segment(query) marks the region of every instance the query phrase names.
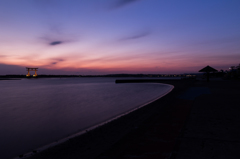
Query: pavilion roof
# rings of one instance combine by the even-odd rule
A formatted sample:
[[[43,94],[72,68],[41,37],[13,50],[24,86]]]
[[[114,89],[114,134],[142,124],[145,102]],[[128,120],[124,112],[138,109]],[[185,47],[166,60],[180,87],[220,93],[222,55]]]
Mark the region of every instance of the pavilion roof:
[[[197,72],[217,72],[217,70],[209,66],[207,66],[202,69]]]

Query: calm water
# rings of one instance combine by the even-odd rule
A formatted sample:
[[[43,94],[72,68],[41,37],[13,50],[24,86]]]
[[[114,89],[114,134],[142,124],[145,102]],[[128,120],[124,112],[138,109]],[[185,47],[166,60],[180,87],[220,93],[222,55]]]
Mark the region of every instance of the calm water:
[[[115,84],[115,78],[63,78],[61,79],[53,78],[51,79],[28,79],[9,81],[0,81],[0,158],[11,158],[30,151],[80,131],[105,121],[114,117],[144,104],[157,98],[170,90],[173,86],[158,84]]]

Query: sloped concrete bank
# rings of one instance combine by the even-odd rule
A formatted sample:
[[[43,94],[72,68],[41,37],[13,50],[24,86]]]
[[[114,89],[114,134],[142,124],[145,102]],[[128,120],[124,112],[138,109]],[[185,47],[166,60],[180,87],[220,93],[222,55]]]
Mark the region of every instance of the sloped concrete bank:
[[[34,159],[45,158],[43,159],[54,158],[58,159],[65,158],[75,158],[88,159],[95,158],[99,156],[103,153],[111,150],[112,147],[117,144],[121,141],[125,139],[129,134],[136,132],[142,132],[142,129],[147,130],[146,125],[151,125],[153,122],[153,118],[164,115],[168,110],[169,105],[174,105],[176,101],[178,95],[180,94],[189,87],[193,85],[193,81],[180,81],[182,80],[175,81],[169,80],[165,80],[164,83],[174,85],[173,91],[161,98],[135,111],[128,114],[97,128],[86,133],[82,135],[69,140],[68,141],[56,146],[36,154],[29,158]],[[163,81],[154,81],[156,82],[163,83]],[[178,136],[179,132],[178,133],[173,136]],[[181,121],[184,123],[185,120]],[[177,127],[177,132],[179,129]],[[171,120],[171,117],[168,119]],[[185,113],[185,115],[189,113]],[[190,109],[190,107],[187,108]],[[188,112],[188,110],[185,111]]]

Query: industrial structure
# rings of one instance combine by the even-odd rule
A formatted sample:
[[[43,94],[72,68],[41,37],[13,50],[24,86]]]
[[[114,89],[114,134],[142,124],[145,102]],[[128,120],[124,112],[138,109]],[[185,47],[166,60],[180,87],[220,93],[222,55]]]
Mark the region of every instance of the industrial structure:
[[[37,69],[39,68],[30,68],[26,67],[26,69],[28,72],[29,73],[25,76],[30,77],[31,76],[30,73],[30,71],[35,71],[35,75],[34,73],[33,77],[37,77]]]

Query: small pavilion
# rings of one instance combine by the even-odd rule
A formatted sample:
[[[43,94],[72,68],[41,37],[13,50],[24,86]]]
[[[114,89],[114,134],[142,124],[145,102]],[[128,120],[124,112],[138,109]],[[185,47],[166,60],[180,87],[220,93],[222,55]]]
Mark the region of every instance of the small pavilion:
[[[209,66],[207,66],[202,69],[198,71],[201,72],[205,72],[207,75],[207,82],[209,82],[209,75],[210,77],[209,73],[212,72],[217,72],[217,70],[213,68],[208,65]]]

